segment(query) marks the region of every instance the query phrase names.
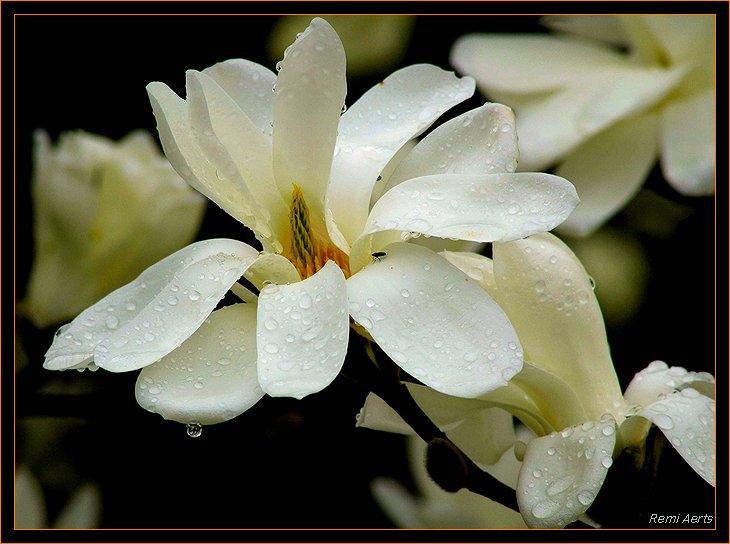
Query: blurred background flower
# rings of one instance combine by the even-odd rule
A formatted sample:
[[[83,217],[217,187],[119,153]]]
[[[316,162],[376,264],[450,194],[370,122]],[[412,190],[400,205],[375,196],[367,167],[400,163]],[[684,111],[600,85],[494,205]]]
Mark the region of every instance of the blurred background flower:
[[[18,307],[39,328],[69,321],[81,311],[115,289],[135,278],[144,269],[191,241],[199,229],[206,203],[202,195],[192,190],[174,171],[149,133],[137,130],[118,142],[105,137],[80,131],[63,133],[54,146],[46,132],[39,130],[34,133],[34,156],[32,185],[35,255],[25,299]]]
[[[460,73],[473,76],[484,95],[515,108],[520,139],[521,171],[540,171],[555,165],[557,174],[574,182],[582,203],[558,231],[574,235],[589,235],[632,199],[659,158],[664,179],[679,193],[689,196],[706,196],[714,194],[715,168],[714,115],[715,103],[714,19],[710,16],[626,16],[574,16],[545,18],[545,25],[558,31],[555,35],[515,34],[470,34],[459,39],[452,48],[451,61]]]

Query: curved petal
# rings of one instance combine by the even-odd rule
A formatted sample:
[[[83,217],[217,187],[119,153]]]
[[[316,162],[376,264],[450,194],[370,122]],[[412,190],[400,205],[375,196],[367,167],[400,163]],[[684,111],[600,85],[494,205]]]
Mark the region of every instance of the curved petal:
[[[259,291],[268,283],[282,284],[299,282],[301,279],[299,273],[294,265],[284,256],[274,253],[261,253],[256,261],[245,271],[245,278],[253,284]]]
[[[273,120],[274,96],[272,89],[276,80],[276,75],[269,69],[256,63],[242,59],[231,59],[216,64],[203,70],[203,73],[214,80],[236,104],[240,109],[262,133],[270,138]]]
[[[480,89],[487,94],[491,92],[532,93],[554,90],[573,84],[577,80],[621,62],[621,56],[603,44],[593,44],[572,37],[531,35],[473,35],[465,35],[457,40],[450,53],[450,62],[461,72],[474,76]]]
[[[554,228],[566,219],[578,202],[574,187],[567,180],[549,174],[523,173],[515,174],[458,175],[454,174],[425,176],[405,181],[384,194],[373,207],[362,236],[385,230],[397,230],[439,237],[484,242],[513,240]]]
[[[660,429],[683,458],[697,473],[711,485],[715,486],[715,401],[701,394],[694,389],[688,388],[665,397],[644,408],[638,415],[649,420]]]
[[[287,201],[291,198],[292,183],[299,185],[302,189],[309,207],[317,210],[320,217],[324,217],[322,204],[332,164],[333,153],[341,111],[345,100],[346,90],[344,49],[336,33],[328,23],[320,18],[315,18],[288,49],[281,63],[275,89],[273,143],[273,169],[282,197]]]
[[[189,424],[195,423],[205,425],[219,423],[234,418],[250,408],[264,396],[256,377],[256,306],[248,304],[235,304],[213,312],[200,328],[176,349],[154,364],[143,368],[137,380],[135,390],[137,402],[148,411],[160,414],[163,418]]]
[[[327,207],[332,211],[334,222],[351,245],[359,235],[367,217],[371,195],[376,182],[383,169],[404,144],[420,134],[448,109],[470,97],[474,91],[474,81],[470,78],[459,78],[452,73],[430,65],[421,64],[407,67],[394,73],[366,93],[342,116],[329,185],[327,191]]]
[[[648,111],[678,85],[687,72],[683,67],[669,70],[649,69],[628,66],[591,75],[558,93],[532,100],[519,108],[515,104],[521,161],[519,168],[524,171],[543,170],[564,157],[589,138],[619,121]]]
[[[251,216],[249,208],[238,187],[229,180],[219,176],[216,169],[199,145],[191,129],[188,104],[163,83],[153,82],[146,86],[157,124],[157,128],[162,146],[166,156],[175,170],[189,185],[203,194],[240,222],[246,224]]]
[[[258,256],[258,251],[244,243],[226,239],[215,239],[195,243],[179,251],[150,267],[132,282],[120,288],[83,312],[57,334],[46,355],[45,368],[55,370],[82,367],[94,364],[116,372],[138,369],[156,361],[177,347],[200,326],[229,288]]]
[[[661,395],[665,395],[696,382],[714,383],[714,379],[710,374],[690,372],[682,367],[669,367],[664,361],[654,361],[634,376],[625,391],[624,396],[626,403],[630,405],[647,406],[657,400]]]
[[[332,382],[338,374],[344,362],[349,338],[349,318],[347,312],[347,291],[343,272],[334,262],[329,261],[322,269],[312,276],[300,282],[289,285],[269,285],[262,290],[259,297],[257,331],[258,369],[259,382],[266,393],[272,396],[288,396],[298,398],[320,391]]]
[[[411,244],[396,243],[386,247],[387,256],[361,270],[347,280],[351,316],[369,332],[382,349],[402,368],[427,385],[441,392],[460,397],[474,397],[505,385],[522,367],[522,355],[516,334],[504,313],[482,289],[445,260],[427,249]]]
[[[15,488],[15,527],[22,529],[40,529],[45,528],[47,521],[47,517],[44,494],[41,485],[29,469],[22,465],[17,467],[14,480]]]
[[[715,104],[714,90],[712,88],[689,98],[673,101],[663,110],[661,137],[661,160],[663,172],[668,182],[679,192],[688,196],[706,196],[714,194],[715,172],[715,122],[714,118]]]
[[[94,482],[87,482],[76,489],[53,521],[53,529],[93,529],[99,527],[101,520],[101,491],[98,484]]]
[[[416,145],[412,151],[403,159],[392,175],[389,184],[394,185],[409,179],[432,174],[452,173],[457,174],[486,174],[512,172],[516,170],[519,155],[514,115],[511,109],[501,104],[488,103],[483,106],[467,112],[438,126]]]
[[[575,185],[580,201],[573,213],[560,225],[559,230],[568,234],[581,236],[589,234],[608,220],[632,199],[639,190],[656,161],[658,152],[658,117],[655,113],[628,118],[606,129],[573,150],[557,168],[556,174],[569,180]]]
[[[380,508],[398,528],[424,528],[428,526],[428,520],[423,517],[415,496],[396,480],[384,477],[375,477],[370,486],[373,497]]]
[[[578,394],[589,419],[597,419],[607,412],[619,419],[623,416],[618,409],[624,405],[619,384],[611,359],[603,319],[588,276],[580,262],[565,244],[548,232],[514,242],[493,244],[495,278],[498,290],[496,298],[514,324],[526,353],[526,358],[538,367],[560,377]]]
[[[517,498],[520,510],[528,526],[544,528],[562,527],[578,519],[593,502],[602,485],[612,461],[612,453],[616,437],[614,420],[598,422],[587,422],[544,437],[534,439],[528,443],[517,485]]]
[[[249,220],[246,224],[267,239],[281,233],[288,225],[288,210],[275,184],[272,168],[272,149],[270,139],[263,134],[258,129],[227,93],[210,78],[203,73],[190,70],[187,74],[187,91],[190,114],[191,129],[198,142],[218,171],[235,185],[253,221]]]

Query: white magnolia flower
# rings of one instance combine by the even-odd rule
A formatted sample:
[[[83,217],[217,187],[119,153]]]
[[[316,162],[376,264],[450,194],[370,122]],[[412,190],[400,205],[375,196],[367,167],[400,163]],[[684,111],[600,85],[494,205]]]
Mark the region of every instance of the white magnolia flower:
[[[653,422],[691,467],[710,484],[714,485],[714,380],[708,373],[694,373],[656,361],[636,375],[622,396],[609,352],[603,321],[588,275],[568,247],[551,234],[541,233],[519,241],[494,244],[494,260],[474,254],[446,253],[446,257],[484,287],[505,311],[517,331],[525,353],[525,368],[505,386],[475,399],[455,399],[418,385],[408,385],[416,401],[465,453],[478,462],[493,463],[507,448],[502,437],[510,435],[494,424],[500,420],[488,410],[495,407],[509,411],[539,436],[528,443],[516,488],[521,514],[529,527],[561,527],[578,519],[590,506],[601,487],[614,457],[627,448],[641,447]],[[369,395],[357,424],[384,430],[407,432],[405,424],[374,395]]]
[[[586,235],[609,219],[634,196],[659,157],[665,179],[680,193],[694,197],[714,194],[714,18],[710,16],[584,16],[547,19],[549,25],[565,33],[554,35],[470,35],[459,38],[451,52],[451,62],[460,71],[475,77],[481,92],[516,109],[522,169],[541,170],[557,164],[556,173],[574,182],[582,202],[560,229],[569,234]],[[616,46],[626,47],[623,53]]]
[[[341,116],[345,95],[345,56],[338,36],[324,20],[316,18],[287,51],[278,75],[246,60],[233,60],[187,74],[187,100],[181,99],[162,83],[151,83],[148,87],[165,153],[182,177],[255,232],[266,250],[261,252],[237,240],[221,239],[198,242],[157,263],[132,282],[82,313],[68,328],[60,331],[45,360],[48,369],[82,368],[91,364],[116,372],[144,368],[137,383],[137,398],[143,407],[180,422],[207,424],[228,420],[247,409],[265,394],[300,398],[325,388],[339,373],[347,350],[350,314],[401,367],[441,391],[458,396],[476,396],[503,384],[522,367],[517,337],[506,317],[485,291],[435,252],[401,240],[419,234],[476,241],[509,240],[549,229],[563,221],[577,203],[573,187],[564,179],[545,174],[514,174],[517,150],[511,110],[491,103],[442,124],[401,157],[398,152],[433,123],[442,113],[473,94],[474,82],[429,65],[415,65],[396,72],[368,92]],[[230,287],[247,302],[213,311]],[[391,187],[370,209],[371,195],[380,177]],[[242,276],[261,291],[258,297],[235,282]]]
[[[35,255],[26,297],[20,309],[40,328],[69,320],[95,301],[131,280],[153,263],[190,242],[199,228],[206,202],[177,175],[147,132],[137,131],[117,142],[104,137],[79,131],[63,133],[54,147],[46,133],[40,130],[35,133],[33,196]]]

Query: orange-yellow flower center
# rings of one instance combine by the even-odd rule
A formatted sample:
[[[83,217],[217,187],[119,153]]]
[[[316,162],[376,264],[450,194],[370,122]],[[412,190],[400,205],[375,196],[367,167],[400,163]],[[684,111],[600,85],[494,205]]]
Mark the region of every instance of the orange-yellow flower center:
[[[292,198],[289,216],[291,233],[290,246],[285,255],[295,266],[299,272],[302,279],[312,276],[326,264],[328,260],[334,261],[342,270],[346,278],[350,276],[349,261],[348,256],[331,242],[323,221],[311,217],[301,189],[297,184],[293,184]]]

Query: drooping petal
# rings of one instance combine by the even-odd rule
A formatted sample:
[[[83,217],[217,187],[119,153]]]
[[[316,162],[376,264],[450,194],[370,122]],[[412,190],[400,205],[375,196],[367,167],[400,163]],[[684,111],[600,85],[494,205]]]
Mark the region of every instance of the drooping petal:
[[[522,355],[516,334],[505,314],[482,289],[445,260],[427,249],[411,244],[395,243],[386,248],[387,257],[364,268],[347,280],[351,316],[369,332],[382,349],[402,368],[427,385],[441,392],[460,397],[474,397],[505,385],[522,367]]]
[[[623,403],[621,392],[611,359],[603,319],[588,276],[580,262],[565,244],[549,233],[542,233],[523,240],[493,245],[495,279],[497,286],[496,298],[515,326],[527,356],[534,365],[559,377],[569,385],[579,396],[589,419],[599,419],[604,413],[612,413],[619,420],[622,416],[619,410]]]
[[[461,36],[456,42],[450,54],[450,61],[460,72],[474,76],[480,89],[488,96],[490,92],[533,93],[555,90],[574,83],[588,72],[592,74],[605,68],[614,66],[622,60],[617,53],[602,44],[593,44],[571,37],[535,35],[474,35]]]
[[[474,81],[470,78],[458,78],[454,74],[430,65],[414,65],[397,71],[367,92],[342,116],[329,186],[327,192],[327,206],[332,212],[334,221],[350,245],[359,235],[367,217],[371,194],[378,177],[383,169],[402,146],[425,130],[442,114],[455,105],[470,97],[474,91]]]
[[[214,80],[237,105],[259,130],[270,139],[273,119],[273,112],[274,94],[272,90],[276,80],[276,75],[266,67],[244,59],[231,59],[216,64],[203,70],[205,74]]]
[[[698,382],[711,384],[715,381],[711,374],[691,372],[682,367],[669,367],[664,361],[654,361],[634,376],[625,391],[624,396],[626,403],[630,405],[647,406],[655,402],[660,396],[671,393],[676,390]]]
[[[262,290],[259,297],[257,331],[258,369],[259,382],[266,393],[272,396],[288,396],[298,398],[320,391],[333,381],[342,367],[346,355],[349,336],[349,317],[347,311],[347,291],[343,272],[334,262],[329,261],[320,271],[303,281],[289,285],[269,285]]]
[[[392,186],[409,179],[427,175],[448,173],[461,174],[485,174],[515,172],[519,155],[514,115],[511,109],[501,104],[487,103],[482,107],[472,110],[452,119],[437,127],[418,143],[396,168],[389,181]]]
[[[219,423],[234,418],[250,408],[263,397],[264,393],[259,385],[256,373],[256,306],[249,304],[235,304],[213,312],[197,331],[176,349],[154,364],[146,367],[140,372],[135,389],[137,402],[148,411],[160,414],[163,418],[188,424],[195,423],[205,425]]]
[[[225,293],[258,256],[258,251],[244,243],[233,240],[217,239],[198,242],[184,248],[147,269],[137,279],[115,291],[82,313],[58,333],[47,353],[44,367],[50,370],[61,370],[88,366],[93,363],[112,371],[126,371],[141,368],[156,361],[177,347],[198,328]]]
[[[612,454],[616,437],[614,421],[605,420],[598,422],[589,422],[529,441],[517,484],[517,498],[523,518],[529,527],[538,528],[562,527],[578,519],[593,502],[602,485],[612,461]]]
[[[187,91],[190,114],[191,129],[199,144],[219,173],[232,182],[243,196],[253,221],[249,220],[246,224],[266,239],[279,234],[287,227],[288,210],[275,184],[272,168],[272,149],[270,139],[262,133],[224,90],[205,74],[191,70],[187,74]]]
[[[569,180],[575,185],[580,202],[571,215],[559,226],[559,230],[568,234],[581,236],[588,235],[609,219],[632,199],[639,190],[656,161],[658,152],[658,118],[656,114],[645,114],[626,119],[606,129],[573,150],[557,168],[556,174]]]
[[[405,181],[384,194],[373,207],[362,236],[385,230],[396,230],[440,237],[483,242],[513,240],[552,229],[567,218],[578,202],[574,187],[565,179],[548,174],[536,173],[460,175],[454,174],[425,176]]]
[[[701,477],[714,486],[715,478],[715,401],[701,394],[694,389],[688,388],[667,396],[646,407],[637,414],[655,424],[660,429],[683,458]]]
[[[710,88],[704,92],[688,98],[674,101],[667,105],[662,114],[661,145],[661,160],[663,172],[668,182],[680,193],[690,196],[705,196],[714,194],[715,170],[715,140],[714,121],[715,101],[714,90]]]
[[[307,28],[290,47],[281,63],[275,89],[273,144],[273,169],[282,197],[287,200],[291,197],[292,183],[299,185],[303,190],[308,206],[324,217],[322,205],[330,172],[340,116],[345,99],[346,91],[344,50],[337,34],[327,22],[320,18],[315,18]]]

